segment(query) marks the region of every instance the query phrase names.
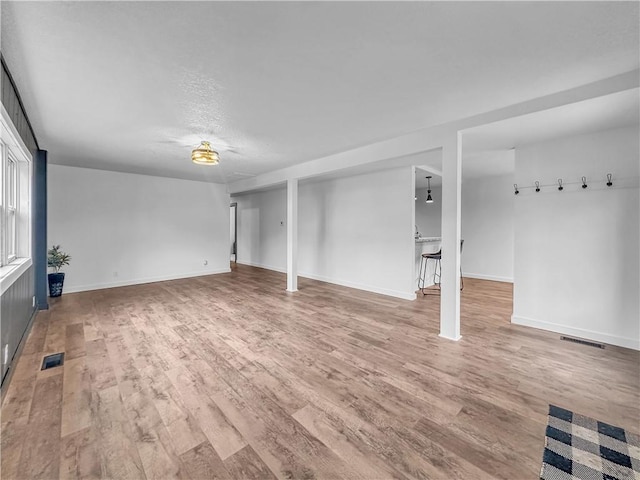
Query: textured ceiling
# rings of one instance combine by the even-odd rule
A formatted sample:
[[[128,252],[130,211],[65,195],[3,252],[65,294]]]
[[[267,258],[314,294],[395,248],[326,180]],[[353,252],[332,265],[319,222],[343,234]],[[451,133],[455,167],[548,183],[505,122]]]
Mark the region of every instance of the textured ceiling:
[[[567,105],[560,107],[485,125],[466,131],[463,135],[463,149],[474,152],[515,148],[526,145],[570,136],[640,124],[640,89],[636,88]]]
[[[515,168],[514,149],[533,143],[546,142],[560,138],[586,134],[603,130],[640,125],[640,88],[628,90],[510,119],[480,126],[464,132],[462,146],[462,180],[492,175],[512,174]],[[429,165],[441,171],[441,155],[431,155]],[[416,176],[416,188],[426,188],[425,174]],[[441,185],[441,179],[436,176],[431,185]]]
[[[328,155],[423,128],[564,90],[639,68],[638,2],[301,2],[2,2],[2,51],[18,85],[41,146],[49,151],[53,163],[221,182],[231,181]],[[191,165],[188,152],[202,139],[211,140],[221,153],[222,165],[212,168]]]

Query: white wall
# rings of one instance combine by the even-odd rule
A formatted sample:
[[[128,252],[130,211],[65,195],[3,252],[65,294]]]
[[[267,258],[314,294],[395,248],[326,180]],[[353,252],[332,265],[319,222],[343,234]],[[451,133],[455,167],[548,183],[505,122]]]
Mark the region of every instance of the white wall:
[[[397,169],[329,180],[302,185],[299,192],[299,270],[301,275],[347,286],[410,299],[416,298],[412,278],[415,249],[413,234],[413,179],[411,166]]]
[[[48,240],[50,245],[59,244],[72,258],[70,265],[66,267],[65,292],[71,292],[223,272],[229,271],[229,196],[224,185],[54,165],[48,166]]]
[[[585,190],[576,185],[567,185],[562,193],[554,187],[544,188],[539,194],[528,188],[515,198],[514,322],[604,342],[640,349],[639,274],[639,195],[638,191],[639,133],[637,127],[621,129],[568,138],[521,148],[516,151],[516,181],[520,186],[531,185],[537,180],[543,184],[554,183],[561,177],[566,183],[579,180],[585,174],[590,186]],[[615,186],[611,188],[604,186],[607,173],[613,173]]]
[[[464,241],[462,260],[463,275],[468,277],[509,282],[513,282],[514,242],[514,212],[513,175],[504,175],[465,179],[462,188],[462,237]]]
[[[464,276],[497,281],[513,282],[513,213],[514,204],[513,185],[513,174],[463,179],[462,189],[461,222],[461,234],[465,241],[461,261]],[[432,188],[433,204],[425,204],[427,189],[417,189],[416,223],[423,237],[441,237],[442,188],[439,186]]]
[[[413,178],[411,167],[299,184],[299,251],[298,266],[300,276],[409,299],[415,298],[412,280],[414,256],[412,201],[413,203]],[[234,197],[238,204],[238,262],[245,263],[281,271],[286,270],[286,189],[273,190]]]
[[[237,263],[252,265],[282,272],[286,272],[286,221],[287,217],[286,206],[286,186],[276,189],[233,197],[233,201],[237,203],[238,226],[237,231]]]

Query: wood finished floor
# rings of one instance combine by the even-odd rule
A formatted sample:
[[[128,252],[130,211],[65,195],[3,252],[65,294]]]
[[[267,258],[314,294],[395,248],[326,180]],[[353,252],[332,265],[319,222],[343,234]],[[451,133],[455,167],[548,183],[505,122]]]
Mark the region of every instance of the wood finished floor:
[[[511,285],[466,279],[462,300],[462,341],[452,342],[438,337],[438,297],[428,296],[409,302],[300,278],[300,292],[288,295],[283,274],[240,265],[229,274],[66,295],[52,302],[51,310],[38,314],[2,406],[2,479],[70,478],[313,479],[538,478],[549,402],[637,432],[640,420],[639,353],[610,346],[603,350],[560,341],[557,334],[511,325]],[[65,366],[39,372],[43,355],[65,351]]]

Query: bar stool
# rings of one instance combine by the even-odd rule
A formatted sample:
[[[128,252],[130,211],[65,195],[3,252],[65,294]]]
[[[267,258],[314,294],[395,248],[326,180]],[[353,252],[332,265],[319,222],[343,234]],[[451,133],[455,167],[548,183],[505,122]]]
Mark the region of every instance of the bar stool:
[[[427,294],[425,291],[426,274],[429,260],[434,260],[436,263],[434,267],[434,276],[433,274],[434,285],[437,285],[439,288],[440,281],[439,283],[440,276],[438,272],[438,267],[440,266],[441,258],[441,248],[438,252],[432,253],[422,253],[418,285],[423,295]]]
[[[442,248],[437,253],[423,253],[422,255],[419,276],[418,285],[424,296],[428,294],[425,291],[426,287],[425,286],[427,268],[429,260],[434,260],[436,263],[434,267],[434,273],[433,277],[434,281],[434,285],[438,286],[438,290],[440,290],[441,268],[441,264]],[[461,265],[460,267],[461,291],[463,290],[464,286]],[[463,238],[460,243],[460,252],[462,255],[462,252],[464,241]]]

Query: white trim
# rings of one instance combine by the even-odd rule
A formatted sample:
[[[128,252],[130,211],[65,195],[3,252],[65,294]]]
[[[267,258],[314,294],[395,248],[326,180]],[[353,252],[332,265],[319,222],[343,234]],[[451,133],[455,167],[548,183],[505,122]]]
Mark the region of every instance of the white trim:
[[[88,285],[83,285],[64,288],[63,294],[75,293],[79,292],[106,289],[125,286],[129,286],[173,280],[205,276],[231,272],[231,268],[217,270],[192,272],[180,274],[169,275],[154,277],[141,278],[137,279]]]
[[[346,287],[399,298],[406,300],[416,300],[417,296],[415,292],[410,292],[410,293],[361,284],[308,273],[298,272],[299,277],[307,278]],[[250,262],[239,262],[239,264],[271,270],[282,273],[286,273],[286,269],[267,265]]]
[[[25,273],[32,264],[31,258],[22,258],[10,264],[0,267],[0,296],[6,292],[13,283]]]
[[[3,131],[3,139],[6,144],[12,147],[17,147],[20,153],[23,158],[16,160],[31,162],[32,160],[32,156],[13,123],[10,116],[2,104],[0,104],[0,108],[1,116],[0,120],[6,132]],[[7,139],[4,134],[8,134],[10,140]],[[14,150],[14,156],[16,153]]]
[[[606,333],[599,332],[548,322],[538,320],[514,315],[511,316],[511,323],[513,324],[536,328],[540,329],[587,339],[590,340],[609,344],[636,350],[640,350],[640,340],[611,335]]]
[[[485,280],[500,282],[513,283],[513,277],[508,277],[489,275],[464,272],[463,270],[463,278],[471,278]]]
[[[415,292],[405,292],[356,283],[308,273],[299,273],[299,276],[324,282],[366,291],[408,300],[416,300],[417,297]]]
[[[456,336],[458,337],[453,338],[446,336],[440,333],[438,336],[445,339],[453,341],[458,341],[463,337],[460,335]]]
[[[0,148],[1,160],[0,171],[1,189],[3,197],[0,202],[3,206],[0,215],[0,264],[4,264],[3,268],[11,268],[16,259],[24,259],[32,257],[31,244],[31,223],[32,217],[31,204],[32,156],[24,143],[4,106],[0,104],[0,141],[5,148]],[[10,241],[7,235],[10,209],[13,213],[13,237]],[[10,164],[13,164],[14,174],[9,178]],[[12,189],[7,187],[8,181],[13,183]],[[13,251],[9,252],[11,242],[13,245]],[[3,293],[10,283],[3,287]],[[11,193],[13,198],[9,199]]]
[[[239,261],[238,259],[237,263],[243,265],[249,266],[275,271],[280,273],[284,273],[286,274],[287,272],[286,268],[278,267],[273,266],[259,263],[251,262]]]

